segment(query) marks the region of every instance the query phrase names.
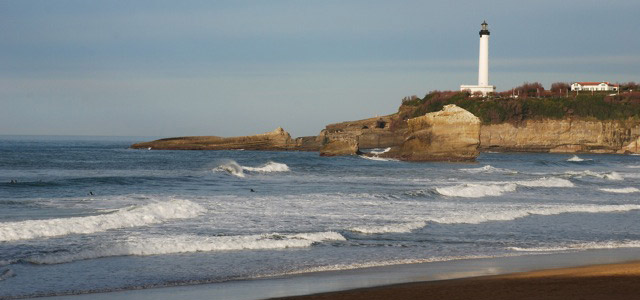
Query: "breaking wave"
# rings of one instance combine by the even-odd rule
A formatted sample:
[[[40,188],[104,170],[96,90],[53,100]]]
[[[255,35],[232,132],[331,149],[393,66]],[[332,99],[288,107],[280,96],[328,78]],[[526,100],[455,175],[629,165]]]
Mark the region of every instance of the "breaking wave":
[[[572,187],[575,185],[568,180],[560,178],[550,177],[549,178],[543,177],[543,178],[535,180],[510,182],[493,184],[471,184],[471,183],[447,187],[439,187],[435,188],[436,192],[444,196],[454,197],[475,198],[490,196],[500,196],[507,192],[516,192],[517,186],[532,187]]]
[[[445,224],[477,224],[494,221],[509,221],[533,215],[541,215],[545,216],[556,215],[567,213],[603,213],[626,212],[640,209],[640,205],[624,204],[626,205],[550,205],[539,207],[522,208],[513,210],[505,209],[500,209],[485,211],[481,209],[473,213],[456,213],[435,217],[430,217],[429,221]]]
[[[193,218],[207,211],[206,209],[195,203],[185,200],[176,200],[162,202],[157,202],[140,206],[136,206],[123,208],[111,213],[92,216],[63,218],[40,220],[31,220],[15,222],[8,222],[0,223],[0,241],[10,241],[48,237],[60,236],[72,234],[87,234],[114,229],[134,227],[142,226],[161,223],[173,219]]]
[[[524,252],[548,252],[571,251],[584,250],[607,249],[630,248],[640,248],[640,241],[626,240],[622,241],[593,242],[578,243],[569,245],[562,246],[540,247],[525,248],[517,247],[508,247],[509,250]]]
[[[447,187],[439,187],[435,189],[438,193],[445,196],[454,197],[476,198],[488,196],[500,196],[507,192],[512,192],[516,190],[516,184],[512,183],[505,184],[466,184]]]
[[[376,155],[378,155],[389,152],[391,149],[391,147],[387,147],[389,148],[381,149],[374,149],[369,152],[370,153]]]
[[[239,177],[245,177],[244,170],[243,172],[243,167],[238,164],[237,162],[233,161],[229,161],[229,162],[222,164],[212,170],[215,171],[219,171],[226,172],[234,176]]]
[[[388,158],[384,158],[376,156],[372,156],[360,155],[361,158],[377,161],[399,161],[396,159]]]
[[[640,192],[640,191],[638,188],[632,187],[629,187],[625,188],[601,188],[600,190],[605,192],[614,193],[619,193],[623,194],[634,193]]]
[[[373,149],[369,152],[363,155],[360,155],[361,158],[377,161],[400,161],[397,159],[380,157],[380,155],[388,152],[391,150],[391,146],[387,148],[383,149]]]
[[[494,173],[515,174],[519,173],[518,172],[514,170],[500,168],[496,168],[490,165],[485,165],[485,166],[478,168],[473,168],[459,169],[462,171],[473,174],[484,173],[490,173],[488,174]]]
[[[242,166],[242,169],[253,172],[266,172],[264,173],[273,172],[286,172],[290,171],[289,167],[286,165],[287,164],[270,161],[269,162],[259,167],[252,167]]]
[[[569,171],[565,172],[565,174],[571,176],[571,177],[582,178],[587,176],[599,178],[603,179],[619,181],[625,179],[619,173],[615,172],[616,171],[607,173],[603,172],[599,173],[600,172],[595,172],[588,170],[584,170],[586,171]]]
[[[524,181],[517,181],[516,183],[521,186],[530,187],[574,187],[574,184],[570,181],[566,179],[559,178],[553,177],[545,177],[536,180]]]
[[[82,260],[116,256],[136,256],[159,255],[200,252],[276,249],[297,248],[304,248],[323,241],[342,241],[346,240],[342,235],[336,232],[317,232],[315,233],[283,234],[278,233],[241,236],[218,236],[208,237],[189,235],[154,237],[130,237],[127,241],[96,249],[86,250],[75,253],[59,253],[28,258],[24,261],[36,264],[59,264]]]
[[[581,158],[576,155],[573,155],[573,156],[565,161],[570,162],[579,162],[592,161],[592,159],[585,159]]]
[[[367,234],[393,233],[407,233],[413,230],[424,227],[426,226],[426,222],[422,221],[407,223],[394,224],[382,225],[360,226],[351,228],[350,231]]]
[[[258,167],[241,166],[237,162],[233,161],[229,161],[213,169],[213,171],[221,171],[226,172],[234,176],[239,177],[245,177],[244,171],[253,172],[269,173],[272,172],[289,172],[290,168],[286,164],[270,161],[263,165]]]

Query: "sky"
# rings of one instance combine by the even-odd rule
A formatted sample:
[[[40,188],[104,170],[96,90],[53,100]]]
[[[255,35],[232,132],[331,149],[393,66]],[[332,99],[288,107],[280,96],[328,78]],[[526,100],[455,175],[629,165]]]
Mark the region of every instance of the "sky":
[[[256,134],[282,127],[294,136],[316,135],[327,124],[394,113],[405,96],[416,95],[421,97],[433,90],[458,90],[461,84],[477,84],[478,32],[483,19],[488,22],[490,31],[490,83],[502,92],[525,82],[540,82],[548,89],[553,82],[591,81],[640,82],[640,41],[638,37],[640,0],[593,1],[589,0],[539,1],[474,0],[470,1],[331,1],[223,1],[136,1],[0,0],[0,135],[83,135],[164,137],[191,135],[235,136]]]

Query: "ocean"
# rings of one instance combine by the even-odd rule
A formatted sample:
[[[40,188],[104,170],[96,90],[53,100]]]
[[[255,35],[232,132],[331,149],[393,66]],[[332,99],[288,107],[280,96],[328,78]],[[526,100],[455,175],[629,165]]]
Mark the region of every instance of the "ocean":
[[[38,296],[75,294],[234,281],[320,271],[353,269],[387,265],[451,261],[473,258],[500,257],[640,247],[640,157],[624,155],[587,155],[527,153],[481,153],[476,163],[409,163],[373,157],[321,157],[312,152],[206,151],[164,151],[127,149],[130,144],[144,140],[129,138],[0,136],[0,299]],[[377,154],[387,149],[371,149]]]

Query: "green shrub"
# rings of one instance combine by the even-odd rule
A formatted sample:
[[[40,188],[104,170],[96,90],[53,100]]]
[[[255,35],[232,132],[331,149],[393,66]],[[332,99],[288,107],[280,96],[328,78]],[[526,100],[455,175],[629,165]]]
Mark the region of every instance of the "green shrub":
[[[608,96],[604,94],[586,95],[580,95],[568,97],[557,96],[545,97],[529,97],[524,99],[506,98],[491,98],[473,97],[465,92],[443,91],[433,91],[421,99],[412,99],[411,103],[403,104],[415,107],[410,117],[420,116],[427,113],[441,110],[446,104],[455,104],[467,110],[477,116],[486,124],[493,124],[505,122],[517,122],[528,119],[540,119],[544,118],[557,119],[573,116],[583,118],[595,118],[599,120],[623,120],[640,117],[640,94],[635,94]]]

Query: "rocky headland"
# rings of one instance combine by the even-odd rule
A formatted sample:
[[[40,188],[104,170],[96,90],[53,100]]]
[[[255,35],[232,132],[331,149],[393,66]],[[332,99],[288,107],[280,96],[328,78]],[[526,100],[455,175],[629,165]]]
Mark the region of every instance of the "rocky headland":
[[[473,161],[480,151],[574,153],[640,153],[640,105],[633,99],[609,99],[601,97],[562,99],[479,99],[460,92],[436,92],[429,94],[422,99],[413,97],[404,102],[395,114],[354,121],[329,124],[316,136],[293,138],[282,127],[267,133],[249,136],[233,137],[201,136],[170,138],[135,144],[131,148],[162,150],[235,150],[318,151],[321,156],[362,155],[361,149],[386,148],[391,149],[380,156],[410,161]]]
[[[294,139],[283,129],[279,127],[273,131],[265,133],[250,136],[230,137],[206,136],[194,136],[167,138],[148,142],[144,142],[131,145],[131,148],[136,149],[171,150],[262,150],[285,151],[289,150],[308,151],[317,151],[319,147],[315,137],[302,137]]]
[[[391,148],[389,152],[382,154],[386,157],[390,157],[408,161],[473,161],[479,153],[481,123],[479,118],[467,111],[453,104],[444,106],[440,111],[425,114],[425,115],[407,120],[408,128],[403,141],[400,145]]]

